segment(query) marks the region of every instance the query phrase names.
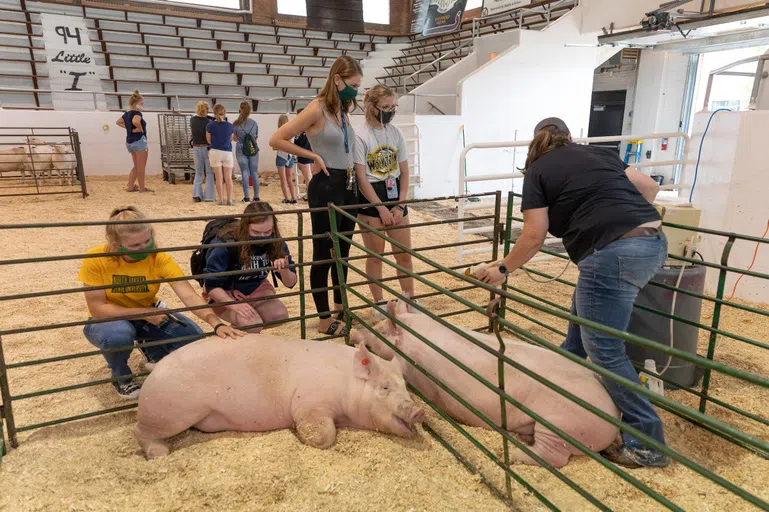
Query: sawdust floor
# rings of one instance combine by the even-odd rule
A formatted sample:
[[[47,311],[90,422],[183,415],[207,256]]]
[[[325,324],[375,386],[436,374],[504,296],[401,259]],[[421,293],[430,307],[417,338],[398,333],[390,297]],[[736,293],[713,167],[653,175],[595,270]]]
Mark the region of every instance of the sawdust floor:
[[[159,461],[145,462],[132,435],[135,410],[20,433],[20,447],[5,457],[0,467],[0,510],[201,510],[463,510],[493,511],[506,509],[479,480],[464,469],[439,443],[423,430],[414,439],[402,440],[370,432],[342,430],[335,445],[326,452],[307,448],[291,432],[206,434],[188,431],[174,439],[172,455]],[[2,199],[3,223],[104,220],[112,208],[133,203],[152,217],[177,217],[240,212],[243,208],[191,203],[191,185],[170,186],[156,178],[148,180],[154,194],[125,194],[121,178],[90,178],[90,197],[85,201],[73,195]],[[667,439],[674,449],[764,499],[769,499],[768,462],[664,412]],[[750,505],[676,463],[666,470],[635,470],[631,474],[687,510],[747,510]],[[4,231],[0,259],[81,253],[103,241],[103,227]],[[13,402],[16,424],[22,426],[121,405],[110,385],[102,385]],[[9,371],[11,394],[15,395],[109,377],[102,357],[88,357]],[[562,472],[615,510],[657,510],[661,507],[593,461],[580,456]],[[84,320],[87,311],[81,294],[70,294],[4,303],[0,329]],[[8,363],[92,350],[79,327],[5,336],[3,343]],[[79,260],[2,267],[3,295],[75,287]],[[593,507],[545,470],[517,465],[514,469],[563,510],[587,510]],[[753,413],[766,416],[766,391],[716,374],[713,382],[714,396]],[[763,375],[769,363],[767,353],[735,341],[722,341],[716,360]],[[431,411],[428,420],[495,484],[504,489],[503,473]],[[158,243],[167,246],[198,244],[205,222],[156,225]],[[729,311],[724,316],[724,327],[761,341],[769,329],[767,321]],[[537,284],[516,273],[512,284],[566,306],[572,294],[568,286]],[[440,226],[413,230],[415,248],[456,241],[456,227]],[[718,418],[767,441],[769,433],[757,423],[712,406],[710,411]],[[531,510],[542,507],[530,493],[513,484],[513,498],[517,508]],[[499,437],[486,430],[467,429],[497,455],[503,454]],[[443,314],[461,307],[441,296],[422,300],[430,310]],[[455,248],[428,252],[431,258],[447,265],[457,264]],[[484,324],[484,318],[476,313],[452,317],[455,323],[474,328]],[[279,184],[272,182],[260,194],[281,210]],[[296,233],[296,215],[286,215],[279,220],[285,237]],[[547,330],[519,318],[520,325],[549,340],[560,341]],[[446,288],[462,286],[459,280],[436,274],[430,279]],[[486,304],[488,294],[473,290],[461,294],[474,303]],[[697,401],[681,390],[667,395],[692,407]],[[182,306],[168,287],[161,287],[161,297],[172,306]],[[297,323],[275,328],[275,334],[298,336]],[[559,273],[561,262],[547,262],[534,265],[545,272]],[[412,222],[435,220],[435,216],[412,209]],[[173,253],[185,271],[189,269],[189,252]],[[290,315],[299,315],[299,299],[286,300]],[[549,324],[564,330],[563,322],[549,318]],[[317,323],[310,319],[307,332],[314,335]],[[130,363],[138,371],[140,362],[135,352]],[[564,277],[574,281],[577,272],[572,268]],[[416,270],[429,270],[427,265],[416,261]],[[417,293],[431,291],[418,283]],[[296,242],[288,244],[296,256]],[[314,312],[308,297],[308,313]]]

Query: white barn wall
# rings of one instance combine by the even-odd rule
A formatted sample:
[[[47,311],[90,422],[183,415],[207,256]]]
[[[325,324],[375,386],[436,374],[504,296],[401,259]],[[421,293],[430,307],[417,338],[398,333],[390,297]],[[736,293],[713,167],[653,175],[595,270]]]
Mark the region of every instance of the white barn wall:
[[[654,133],[677,132],[681,130],[682,113],[689,60],[687,55],[663,52],[643,51],[640,60],[634,100],[632,124],[632,133],[640,136]],[[647,162],[646,152],[652,150],[652,161],[674,160],[676,155],[678,140],[670,138],[667,150],[663,151],[659,140],[645,142],[641,162]],[[647,168],[643,170],[649,174],[659,174],[664,176],[664,184],[670,184],[673,172],[672,166],[661,168]]]
[[[131,158],[125,147],[125,131],[114,124],[120,114],[116,112],[83,112],[43,111],[9,110],[0,109],[0,126],[47,127],[73,127],[79,134],[86,175],[127,175],[132,165]],[[279,114],[256,114],[251,117],[257,121],[259,128],[259,137],[257,141],[260,148],[259,169],[266,171],[276,171],[275,162],[276,152],[268,146],[269,137],[276,131]],[[160,139],[157,113],[144,112],[144,117],[147,124],[149,151],[149,157],[146,171],[148,175],[159,175],[162,171],[160,153]],[[354,127],[361,126],[364,122],[363,116],[356,115],[352,117]],[[236,117],[236,113],[229,113],[228,117],[231,121]],[[105,133],[102,126],[109,125],[109,131]],[[235,170],[239,172],[236,161]],[[21,139],[15,142],[22,143]]]
[[[587,44],[596,43],[595,35],[580,35],[579,27],[581,7],[577,7],[572,13],[562,18],[544,31],[525,31],[521,33],[520,46],[505,52],[470,75],[460,83],[463,120],[467,128],[468,142],[510,141],[514,139],[517,129],[517,140],[530,140],[537,123],[545,117],[556,116],[563,118],[575,135],[586,134],[588,127],[595,66],[606,59],[606,51],[595,47],[564,47],[568,43]],[[475,150],[468,155],[468,174],[513,173],[513,156],[509,150]],[[469,188],[470,192],[480,192],[499,188],[505,191],[512,189],[511,181],[476,183]],[[526,152],[523,148],[516,156],[516,166],[522,167]]]
[[[422,134],[421,143],[421,169],[422,185],[415,190],[415,198],[424,198],[450,196],[456,195],[458,187],[459,158],[462,150],[462,139],[461,132],[462,120],[461,116],[416,116],[415,121],[419,127]]]
[[[766,206],[766,192],[769,188],[769,175],[766,171],[765,135],[769,129],[769,111],[750,111],[735,113],[719,113],[714,117],[703,146],[702,157],[692,204],[702,210],[701,226],[713,229],[761,237],[766,228],[769,217],[769,210]],[[769,302],[769,284],[766,280],[744,277],[739,284],[736,297],[750,301]],[[756,247],[756,243],[737,241],[732,249],[729,261],[730,266],[747,269],[751,262]],[[703,242],[699,250],[707,261],[719,262],[727,238],[703,234]],[[711,113],[703,112],[695,115],[689,159],[696,159],[703,133]],[[762,245],[752,271],[769,273],[769,247]],[[707,293],[715,293],[718,280],[718,271],[710,268],[707,275]],[[730,294],[738,275],[729,273],[726,283],[726,297]],[[689,166],[682,178],[684,183],[692,184],[694,175],[694,166]]]

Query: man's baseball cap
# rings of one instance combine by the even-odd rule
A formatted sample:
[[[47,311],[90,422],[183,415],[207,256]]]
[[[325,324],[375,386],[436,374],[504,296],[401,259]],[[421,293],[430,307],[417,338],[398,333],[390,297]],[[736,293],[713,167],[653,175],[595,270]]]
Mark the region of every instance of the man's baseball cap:
[[[569,135],[570,131],[568,127],[562,119],[554,117],[550,117],[543,120],[537,125],[534,131],[535,136],[540,131],[546,127],[551,125],[556,127],[557,131],[567,135]]]

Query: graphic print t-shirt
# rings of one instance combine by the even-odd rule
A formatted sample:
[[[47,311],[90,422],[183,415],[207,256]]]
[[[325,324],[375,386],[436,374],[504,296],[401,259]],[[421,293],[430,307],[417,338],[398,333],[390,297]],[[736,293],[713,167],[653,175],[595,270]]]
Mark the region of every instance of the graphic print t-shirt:
[[[138,284],[144,281],[180,277],[184,276],[183,271],[168,253],[159,252],[149,255],[145,260],[128,263],[123,258],[105,257],[90,258],[84,259],[77,278],[87,286],[115,285],[115,287],[105,290],[108,303],[130,308],[144,308],[149,307],[157,301],[157,294],[161,284]],[[109,252],[104,244],[86,251],[90,254]]]
[[[373,128],[367,125],[364,129],[357,131],[354,155],[354,162],[365,166],[367,176],[370,182],[386,181],[389,177],[398,178],[400,174],[399,164],[408,160],[409,154],[405,139],[400,130],[391,124],[386,124],[384,130]]]
[[[252,270],[254,271],[236,276],[228,276],[204,279],[205,289],[208,291],[220,288],[227,290],[237,290],[246,295],[253,293],[268,276],[269,272],[263,269],[271,267],[272,263],[268,255],[266,245],[254,245],[252,251],[251,261],[244,263],[232,259],[228,247],[218,247],[209,249],[206,255],[206,263],[203,274],[214,274],[240,270]],[[288,246],[283,242],[283,254],[289,258],[289,269],[295,273],[294,262],[290,254]],[[221,244],[225,241],[215,237],[210,244]],[[278,279],[282,280],[280,273],[274,272]]]

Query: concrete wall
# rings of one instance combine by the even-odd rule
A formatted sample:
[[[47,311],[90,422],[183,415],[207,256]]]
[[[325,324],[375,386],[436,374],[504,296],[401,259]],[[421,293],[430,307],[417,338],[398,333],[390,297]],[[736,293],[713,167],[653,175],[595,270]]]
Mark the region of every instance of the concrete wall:
[[[769,127],[769,110],[732,113],[719,113],[714,117],[703,146],[702,157],[692,204],[703,210],[701,226],[713,229],[744,234],[759,237],[763,234],[769,220],[769,211],[766,206],[766,192],[769,188],[769,175],[766,171],[765,135]],[[750,301],[769,302],[769,281],[744,276],[738,287],[736,297]],[[751,262],[756,247],[756,243],[737,241],[734,246],[728,263],[732,266],[747,269]],[[703,242],[699,249],[707,261],[719,262],[726,241],[724,237],[703,235]],[[693,126],[690,157],[695,158],[700,145],[701,138],[711,113],[703,112],[696,115]],[[762,244],[752,271],[769,273],[769,248]],[[718,270],[708,270],[707,293],[715,293],[718,279]],[[730,273],[726,283],[726,297],[730,295],[738,275]],[[694,168],[690,167],[682,178],[688,185],[693,182]]]
[[[461,132],[462,120],[461,116],[428,116],[416,116],[415,121],[418,125],[422,134],[420,143],[421,149],[421,169],[422,185],[415,190],[415,198],[423,198],[449,196],[456,195],[458,186],[459,159],[462,148],[462,137]]]
[[[520,31],[516,30],[500,34],[485,36],[474,40],[473,45],[474,51],[469,55],[449,68],[412,91],[416,94],[459,94],[460,81],[476,70],[488,63],[488,53],[494,51],[500,54],[510,51],[517,47],[520,41]],[[428,103],[432,103],[447,115],[460,114],[461,104],[457,97],[425,97],[417,100],[417,113],[422,114],[430,113],[435,114]],[[404,108],[413,109],[412,99],[408,99],[408,103],[401,102]]]
[[[635,93],[632,124],[632,133],[640,135],[680,131],[682,110],[688,69],[688,55],[648,51],[644,51],[641,56]],[[653,152],[651,160],[675,160],[678,141],[670,139],[667,151],[662,151],[659,140],[644,143],[642,162],[647,162],[646,153],[649,149]],[[664,175],[665,184],[669,184],[674,170],[670,167],[644,169],[647,173]]]
[[[520,34],[520,46],[505,52],[464,79],[460,85],[462,106],[461,110],[469,142],[512,141],[517,136],[517,140],[529,140],[537,123],[547,116],[558,116],[564,119],[574,134],[587,133],[595,67],[609,57],[604,50],[596,47],[563,47],[567,43],[595,44],[595,36],[579,34],[580,11],[579,7],[543,31],[525,31]],[[468,159],[468,174],[513,173],[513,154],[508,150],[477,150],[470,153]],[[493,181],[473,184],[469,191],[478,192],[497,189],[508,190],[513,187],[510,182]],[[526,152],[522,147],[516,155],[516,166],[522,167]]]
[[[415,95],[426,94],[458,94],[457,85],[460,80],[477,68],[477,59],[474,54],[471,54],[412,91]],[[458,98],[449,96],[445,97],[426,97],[418,97],[416,111],[420,114],[428,113],[431,108],[428,103],[432,103],[447,115],[454,115],[458,113]],[[413,96],[402,100],[399,104],[408,111],[413,111]],[[432,114],[438,114],[433,110]]]
[[[120,113],[110,112],[80,112],[75,115],[71,112],[8,110],[0,109],[0,126],[49,127],[71,127],[79,132],[86,175],[125,175],[131,168],[131,158],[125,147],[125,131],[114,124]],[[276,152],[269,147],[268,140],[277,128],[278,114],[256,114],[251,117],[257,121],[259,128],[259,136],[257,142],[260,148],[259,170],[274,171]],[[160,153],[160,140],[157,113],[145,112],[144,117],[147,124],[149,152],[146,174],[158,174],[162,172]],[[353,126],[362,126],[364,120],[362,115],[352,116]],[[108,125],[108,133],[103,130],[103,125]],[[21,143],[23,138],[19,138],[17,142]],[[235,117],[230,115],[231,121]]]

